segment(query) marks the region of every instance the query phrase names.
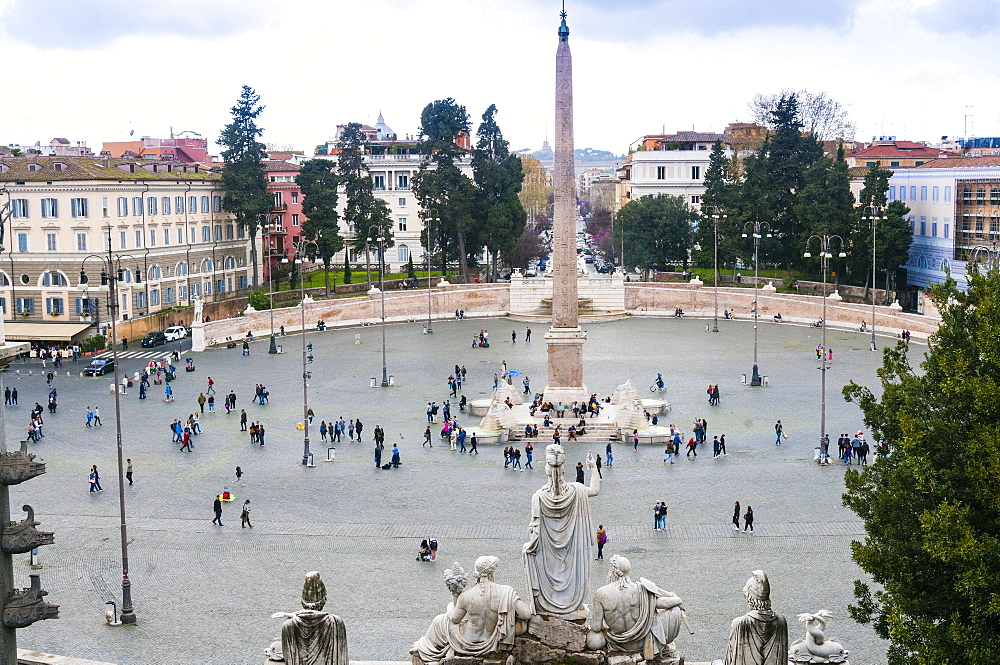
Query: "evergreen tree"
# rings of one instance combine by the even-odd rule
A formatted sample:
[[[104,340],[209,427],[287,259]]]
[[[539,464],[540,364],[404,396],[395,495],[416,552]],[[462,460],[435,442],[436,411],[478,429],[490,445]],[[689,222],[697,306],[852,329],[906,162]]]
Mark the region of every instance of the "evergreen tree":
[[[860,471],[846,472],[844,504],[864,520],[866,537],[852,545],[853,558],[878,586],[874,591],[867,583],[855,582],[857,605],[850,608],[854,620],[871,624],[880,637],[889,640],[888,665],[993,665],[1000,635],[1000,423],[1000,404],[995,397],[1000,391],[1000,272],[995,268],[983,275],[974,270],[964,293],[950,276],[931,291],[942,321],[917,372],[910,366],[905,342],[884,350],[879,395],[853,382],[843,389],[846,399],[858,403],[880,451],[876,462]]]
[[[330,286],[329,271],[334,255],[343,249],[344,243],[339,231],[339,226],[337,206],[338,200],[338,179],[334,171],[335,163],[325,159],[313,159],[304,163],[296,180],[304,197],[302,204],[302,212],[306,219],[301,226],[302,238],[314,241],[316,245],[314,257],[320,257],[324,266],[325,290],[326,297],[330,295]]]
[[[629,202],[617,213],[616,240],[624,240],[624,252],[629,264],[647,270],[670,263],[680,263],[687,267],[688,253],[692,245],[691,226],[694,216],[683,196],[660,195],[644,196]]]
[[[347,223],[350,245],[357,251],[365,251],[366,256],[370,256],[369,237],[383,237],[385,247],[394,246],[393,228],[387,203],[374,194],[372,180],[365,158],[365,137],[361,130],[360,123],[352,122],[346,126],[339,139],[340,152],[337,162],[339,179],[344,188],[345,197],[344,218]],[[349,268],[349,257],[345,257],[345,283],[350,283]],[[379,271],[385,256],[379,256]]]
[[[492,258],[489,281],[494,281],[496,273],[498,256],[513,249],[525,226],[525,212],[518,197],[523,181],[522,164],[520,158],[510,152],[508,143],[503,137],[495,118],[497,106],[491,105],[482,116],[482,121],[477,130],[478,143],[472,157],[474,181],[480,191],[481,208],[478,216],[483,238]]]
[[[715,258],[716,230],[716,222],[718,222],[718,256],[719,266],[734,263],[736,256],[736,244],[733,240],[739,235],[736,231],[736,212],[732,206],[738,186],[731,181],[730,160],[726,157],[724,144],[717,140],[710,155],[710,162],[704,177],[705,191],[701,198],[701,212],[694,238],[695,248],[692,253],[693,258],[699,267],[709,267],[714,265]],[[718,221],[712,216],[719,215]]]
[[[258,140],[264,131],[257,126],[257,118],[265,108],[259,104],[260,98],[249,86],[244,85],[236,105],[231,108],[232,122],[223,128],[218,143],[223,146],[222,157],[225,164],[222,174],[222,181],[226,191],[223,200],[223,209],[234,214],[238,224],[247,230],[251,242],[252,288],[258,288],[258,259],[256,238],[262,223],[262,217],[271,210],[272,200],[268,192],[263,162],[266,157],[265,145]]]

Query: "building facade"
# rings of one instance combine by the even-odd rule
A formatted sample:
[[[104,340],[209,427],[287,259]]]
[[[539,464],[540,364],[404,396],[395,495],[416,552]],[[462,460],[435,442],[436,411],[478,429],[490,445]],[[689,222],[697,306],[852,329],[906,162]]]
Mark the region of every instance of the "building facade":
[[[298,165],[282,161],[266,160],[264,166],[268,190],[273,198],[272,210],[266,226],[262,229],[263,245],[262,255],[265,259],[263,267],[263,281],[270,281],[281,260],[287,257],[294,257],[296,244],[301,236],[301,225],[304,220],[302,213],[302,194],[296,179],[301,169]]]
[[[932,285],[943,282],[949,269],[960,287],[964,286],[968,261],[986,261],[991,253],[995,256],[1000,236],[1000,156],[969,157],[954,157],[935,160],[914,168],[896,170],[889,182],[889,199],[902,201],[910,208],[909,221],[914,234],[907,267],[908,283],[913,289],[926,290]]]
[[[716,141],[721,141],[727,145],[726,156],[730,156],[728,135],[696,132],[680,132],[673,135],[648,135],[642,138],[640,147],[628,157],[626,163],[618,170],[619,190],[621,194],[620,207],[630,201],[641,197],[663,194],[682,197],[694,210],[700,209],[701,197],[705,192],[704,177],[710,163],[710,153]]]
[[[251,275],[246,234],[222,208],[223,191],[220,174],[170,160],[149,160],[33,156],[0,159],[0,204],[3,208],[3,255],[0,259],[0,306],[7,321],[77,322],[89,319],[103,327],[109,315],[102,294],[79,292],[81,270],[87,273],[90,284],[97,284],[103,265],[93,255],[107,259],[109,246],[121,268],[119,315],[123,321],[172,307],[191,305],[195,296],[211,301],[247,288]]]
[[[188,163],[209,163],[213,161],[208,151],[208,141],[195,132],[185,131],[164,139],[145,136],[136,141],[104,142],[102,150],[108,152],[111,158],[120,158],[130,151],[142,159],[157,159],[168,156],[179,162]]]

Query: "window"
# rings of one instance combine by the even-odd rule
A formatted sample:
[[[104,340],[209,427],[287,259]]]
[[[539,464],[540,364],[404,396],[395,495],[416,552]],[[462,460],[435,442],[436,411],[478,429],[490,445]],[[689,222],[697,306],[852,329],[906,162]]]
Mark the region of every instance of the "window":
[[[157,214],[157,199],[154,197],[147,197],[147,208],[149,216],[153,216]]]
[[[217,242],[222,240],[222,225],[217,223],[214,227],[214,240]]]
[[[206,273],[209,272],[213,272],[214,268],[214,264],[211,258],[205,258],[202,263],[202,272]]]
[[[922,202],[926,202],[927,200],[928,189],[927,186],[921,186],[920,189],[920,201]]]
[[[403,262],[407,262],[410,256],[408,246],[404,244],[402,244],[397,247],[397,257],[398,261]]]
[[[149,247],[156,247],[156,229],[150,229],[149,236]]]
[[[240,275],[237,279],[238,289],[248,289],[248,279],[246,275]]]
[[[28,234],[25,232],[19,232],[17,235],[17,240],[18,252],[24,253],[28,252]]]
[[[916,201],[916,187],[917,186],[914,185],[910,186],[909,196],[910,200],[911,201]]]
[[[975,224],[975,230],[977,234],[981,234],[984,229],[984,220],[982,216],[977,216]]]
[[[700,179],[700,166],[691,166],[691,179],[696,180]]]
[[[189,234],[190,238],[189,243],[193,243],[196,242],[196,237],[197,235],[195,226],[191,226],[189,230],[190,232]]]
[[[962,220],[962,231],[966,231],[966,232],[970,230],[971,226],[970,220],[968,215],[963,215]]]
[[[890,167],[898,167],[900,166],[900,162],[898,161],[891,161],[890,163]]]
[[[203,286],[204,294],[208,296],[212,295],[212,281],[207,280],[203,282]]]
[[[126,249],[127,243],[126,231],[122,230],[119,234],[119,243],[122,250]]]
[[[694,204],[700,204],[700,195],[692,195],[691,198],[691,203]]]
[[[950,223],[949,225],[948,220],[946,217],[943,229],[944,230],[943,237],[945,238],[949,238],[950,236]]]
[[[188,209],[191,214],[196,214],[198,211],[197,201],[198,202],[197,196],[188,196]]]
[[[165,245],[169,245],[170,243],[170,229],[168,228],[164,228],[163,231],[163,244]]]
[[[944,191],[944,202],[947,203],[951,202],[951,193],[952,189],[951,186],[945,186]]]
[[[937,218],[932,218],[931,229],[931,237],[938,237],[938,223]]]
[[[895,200],[896,196],[896,187],[893,185],[889,187],[888,198],[891,202],[891,200]]]
[[[193,298],[200,297],[202,293],[202,288],[200,282],[195,282],[190,285],[191,294],[189,295]]]
[[[184,214],[185,209],[184,206],[184,196],[176,196],[175,199],[175,206],[174,204],[176,214],[180,215]]]
[[[241,224],[237,226],[237,238],[241,239],[245,238],[246,233],[246,229],[244,225]]]
[[[293,214],[291,215],[292,221],[292,226],[294,227],[298,227],[299,225],[299,214]]]
[[[218,195],[213,195],[213,212],[218,213],[222,213],[222,196]]]
[[[227,240],[232,240],[234,237],[234,228],[232,224],[227,224],[225,228],[225,236]]]
[[[118,197],[117,202],[117,212],[119,217],[123,217],[128,215],[128,201],[127,197]]]
[[[40,165],[36,164],[30,164],[28,167],[29,173],[33,173],[40,169]]]
[[[142,248],[142,234],[141,229],[135,229],[135,248]]]
[[[290,193],[291,199],[291,203],[294,204],[298,204],[299,202],[299,193],[297,192],[292,192]]]
[[[56,271],[45,271],[42,275],[42,285],[46,287],[59,286],[68,286],[68,282],[63,273]]]
[[[918,167],[924,164],[924,161],[916,161],[915,164],[916,167]]]
[[[176,269],[176,275],[181,276],[187,276],[189,272],[188,263],[183,261],[178,263]]]
[[[60,162],[56,162],[53,166],[55,171],[60,172],[64,169],[66,165],[64,163]]]
[[[407,217],[398,217],[398,230],[404,233],[407,229]]]
[[[176,229],[177,233],[176,232],[177,240],[177,244],[183,244],[184,242],[184,232],[183,228],[179,227]]]
[[[43,198],[41,201],[42,218],[58,218],[58,204],[57,199],[51,198]]]
[[[105,218],[109,217],[109,197],[102,197],[102,216]]]
[[[64,302],[62,298],[54,297],[49,297],[45,299],[46,301],[46,312],[56,316],[61,315],[65,313],[64,306]]]
[[[921,216],[920,221],[920,235],[922,236],[926,236],[926,217]]]
[[[97,300],[93,298],[75,298],[75,313],[78,315],[94,315],[97,308]]]
[[[906,186],[902,185],[901,185],[899,189],[900,201],[906,201]]]
[[[83,232],[77,232],[76,235],[76,239],[77,251],[87,251],[87,234]]]
[[[71,216],[74,218],[83,218],[88,217],[88,199],[84,198],[71,198]]]
[[[201,213],[209,213],[209,196],[205,195],[201,197]]]
[[[277,209],[281,209],[283,206],[283,192],[273,192],[274,208]]]
[[[373,180],[373,190],[385,190],[385,174],[377,174],[372,176]]]
[[[11,214],[12,218],[28,218],[28,199],[11,199]]]
[[[133,197],[132,202],[132,216],[142,216],[143,212],[142,199],[141,197]]]
[[[175,300],[175,287],[165,287],[163,294],[163,300],[164,304],[172,304]]]
[[[136,308],[142,308],[146,307],[146,295],[144,291],[137,291],[135,295],[135,304]]]
[[[990,192],[991,204],[994,205],[1000,205],[1000,188],[991,188]]]
[[[47,251],[52,252],[58,251],[57,246],[57,234],[50,232],[46,234],[46,247]]]
[[[407,199],[405,197],[401,197],[399,198],[398,199],[398,206],[403,207],[405,207]]]
[[[656,176],[658,180],[662,180],[666,179],[666,168],[667,167],[663,166],[656,167],[657,172],[657,176]],[[697,176],[692,176],[695,177]]]
[[[870,167],[874,167],[876,163],[873,161],[867,161],[866,164],[866,166]]]
[[[188,300],[187,291],[187,285],[182,284],[177,287],[178,289],[178,297],[180,301],[184,301]]]
[[[171,199],[168,195],[161,198],[161,204],[162,214],[167,215],[171,214]]]
[[[939,200],[940,189],[939,186],[933,186],[932,189],[932,202],[937,203]]]
[[[34,314],[34,297],[20,297],[16,299],[16,305],[17,311],[25,315]]]
[[[236,262],[234,257],[230,256],[225,258],[224,265],[226,270],[232,270],[236,268]]]
[[[206,226],[202,226],[202,242],[211,242],[211,230],[209,226],[205,225]]]
[[[226,290],[226,282],[225,278],[221,278],[216,280],[216,294],[223,294]]]
[[[160,304],[160,293],[159,289],[150,289],[150,306],[156,306]]]

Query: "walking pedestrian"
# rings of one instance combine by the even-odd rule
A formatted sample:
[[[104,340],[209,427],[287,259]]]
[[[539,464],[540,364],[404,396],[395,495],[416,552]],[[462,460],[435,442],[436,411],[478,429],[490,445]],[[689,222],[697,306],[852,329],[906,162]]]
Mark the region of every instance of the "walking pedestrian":
[[[11,395],[12,405],[16,406],[18,403],[18,391],[16,387],[14,387],[11,392]]]
[[[606,456],[605,454],[606,466],[608,468],[612,468],[613,464],[613,457],[612,444],[609,442],[606,446]]]
[[[89,472],[89,488],[90,486],[89,492],[92,493],[99,490],[97,490],[95,473],[92,468]]]
[[[511,334],[512,344],[516,344],[516,330],[512,330]]]
[[[215,392],[213,379],[209,376],[207,379],[207,388],[206,393],[209,395],[214,394]]]
[[[585,484],[584,468],[582,462],[578,462],[576,466],[576,482],[581,484]]]
[[[744,521],[745,523],[744,532],[748,531],[752,533],[753,531],[754,514],[751,506],[748,505],[746,513],[744,515]]]
[[[208,396],[207,400],[208,408],[209,413],[215,413],[215,398],[214,394]]]
[[[100,417],[99,411],[99,407],[95,406],[93,414],[94,414],[94,424],[97,426],[103,426]]]
[[[470,442],[469,453],[470,455],[474,453],[478,455],[478,441],[475,432],[473,432],[470,438]],[[529,467],[530,465],[530,457],[529,459]]]
[[[201,413],[205,413],[205,404],[207,400],[204,393],[200,393],[197,399]]]
[[[265,443],[264,442],[265,428],[258,420],[257,425],[257,439],[260,447],[264,447]]]
[[[213,503],[213,508],[215,515],[212,522],[220,526],[224,526],[221,521],[222,517],[222,504],[221,495],[217,495]]]
[[[527,327],[525,333],[525,340],[526,342],[530,342],[531,336],[531,331],[530,327]]]
[[[603,465],[601,455],[597,453],[596,458],[596,469],[600,478],[603,478],[601,471]]]
[[[660,518],[659,520],[660,514],[660,508],[662,502],[658,501],[654,504],[653,513],[654,511],[654,530],[659,530]]]
[[[189,429],[185,427],[182,437],[182,445],[179,451],[183,451],[186,447],[189,452],[193,452],[191,441],[191,434]]]
[[[781,420],[778,420],[774,426],[776,438],[775,439],[775,445],[780,445],[782,439],[784,435]]]
[[[376,439],[374,454],[374,460],[376,468],[377,469],[381,468],[381,460],[383,445],[381,442]]]
[[[362,441],[363,424],[361,419],[355,419],[355,431],[358,442]]]
[[[400,467],[400,454],[398,444],[394,444],[392,452],[391,463],[394,469]]]
[[[734,530],[739,531],[740,527],[740,517],[741,507],[739,501],[736,501],[734,505],[734,510],[732,520],[734,526]]]
[[[639,437],[637,429],[633,429],[633,434],[632,432],[634,447],[634,451],[638,451]]]
[[[602,524],[600,523],[596,534],[597,552],[596,560],[603,559],[603,549],[608,540],[607,534]]]
[[[247,431],[247,415],[245,409],[241,409],[240,424],[240,431]]]
[[[132,460],[128,457],[127,462],[126,478],[128,481],[129,486],[133,486],[133,465]]]
[[[431,430],[429,426],[427,426],[424,433],[424,440],[422,444],[422,447],[426,445],[433,447],[431,439]]]
[[[248,527],[253,528],[253,526],[250,522],[250,511],[251,513],[250,499],[246,499],[242,507],[241,519],[242,523],[242,528]]]
[[[92,469],[94,477],[94,483],[96,487],[96,492],[103,492],[103,488],[101,487],[100,480],[99,472],[97,466],[93,465]]]
[[[242,476],[243,478],[243,472],[240,466],[237,465],[235,470],[236,482],[243,486]]]
[[[720,451],[722,455],[727,455],[725,438],[727,434],[722,434],[719,439]]]
[[[660,504],[658,525],[660,530],[667,530],[668,505],[664,502],[661,501]]]

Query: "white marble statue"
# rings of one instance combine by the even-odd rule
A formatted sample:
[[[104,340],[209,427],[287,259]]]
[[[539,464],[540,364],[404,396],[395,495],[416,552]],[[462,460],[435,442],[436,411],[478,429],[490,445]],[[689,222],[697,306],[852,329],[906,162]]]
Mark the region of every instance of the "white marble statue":
[[[615,554],[610,560],[608,583],[595,592],[593,606],[588,622],[587,648],[593,650],[607,649],[618,651],[642,652],[643,658],[648,661],[660,655],[673,656],[672,644],[678,634],[684,617],[682,600],[674,594],[661,589],[654,583],[644,578],[636,582],[630,578],[631,564],[627,558]]]
[[[594,473],[594,457],[588,452],[586,464],[591,474],[590,486],[574,482],[566,482],[564,475],[565,453],[561,445],[551,443],[546,449],[546,465],[547,485],[536,491],[532,497],[529,541],[523,545],[523,557],[527,575],[532,613],[571,620],[586,617],[584,601],[589,585],[590,555],[592,533],[588,498],[599,495],[600,487],[600,476]]]
[[[449,656],[483,656],[499,651],[509,650],[513,647],[515,635],[525,631],[531,611],[512,587],[495,583],[494,576],[500,560],[492,556],[481,556],[475,563],[476,584],[466,590],[466,574],[457,562],[445,572],[446,584],[454,596],[445,613],[436,617],[425,635],[415,642],[410,652],[426,663],[435,663]]]
[[[277,612],[271,618],[286,618],[281,631],[281,652],[285,662],[289,665],[349,665],[345,624],[339,617],[322,611],[327,599],[326,590],[318,572],[308,572],[303,587],[301,603],[303,610],[293,613]]]
[[[798,619],[806,624],[806,636],[792,643],[789,653],[789,660],[798,663],[846,663],[849,652],[840,643],[826,638],[824,633],[827,620],[835,618],[828,610],[822,609],[813,613],[805,613],[798,615]]]
[[[203,306],[204,302],[201,297],[195,297],[194,300],[194,313],[193,317],[192,324],[201,324],[203,321]]]
[[[723,661],[725,665],[787,665],[788,657],[788,631],[785,616],[774,613],[771,609],[769,580],[763,571],[754,570],[743,589],[750,611],[746,614],[733,620],[727,647]]]

